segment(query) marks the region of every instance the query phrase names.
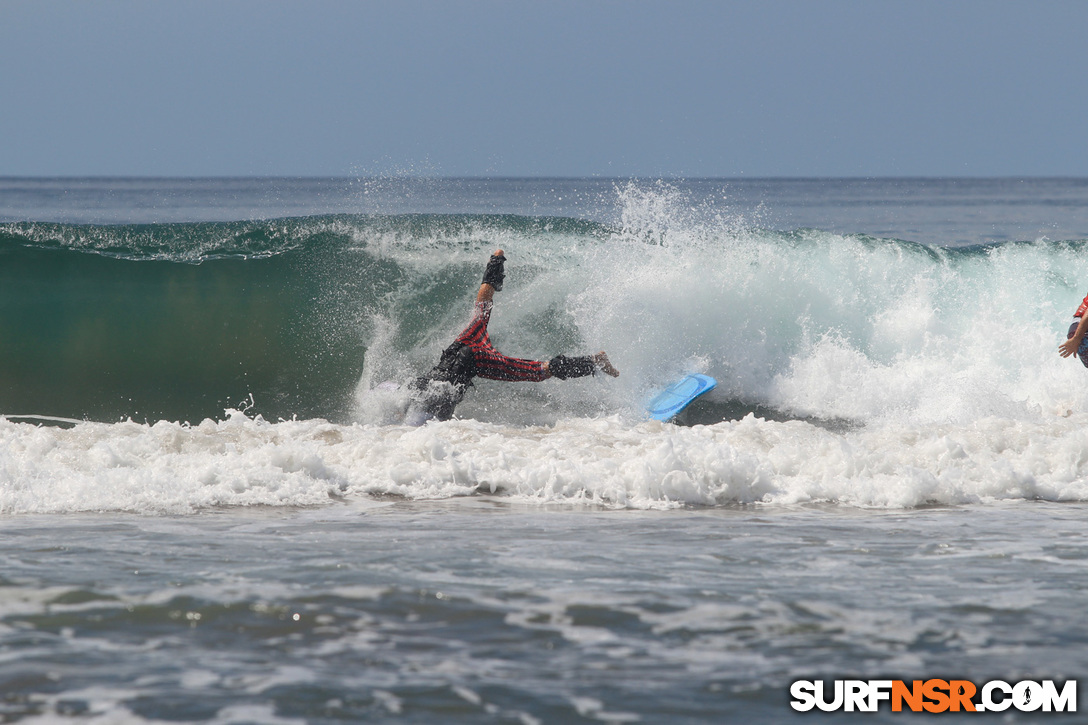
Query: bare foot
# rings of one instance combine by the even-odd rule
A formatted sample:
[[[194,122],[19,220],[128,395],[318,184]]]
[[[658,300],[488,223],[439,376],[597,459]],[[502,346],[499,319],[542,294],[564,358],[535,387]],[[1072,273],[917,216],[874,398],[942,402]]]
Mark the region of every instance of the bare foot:
[[[610,362],[605,352],[602,351],[593,356],[594,361],[598,368],[607,374],[613,377],[618,377],[620,373]]]

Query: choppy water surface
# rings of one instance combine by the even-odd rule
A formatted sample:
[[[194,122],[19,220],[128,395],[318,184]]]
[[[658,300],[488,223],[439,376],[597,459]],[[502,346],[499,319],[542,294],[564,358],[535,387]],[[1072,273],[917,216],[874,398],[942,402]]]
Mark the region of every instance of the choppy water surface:
[[[781,722],[812,718],[788,707],[794,679],[1069,679],[1086,672],[1088,445],[1088,370],[1055,354],[1088,283],[1088,187],[1083,180],[198,180],[2,180],[0,195],[0,719],[12,722],[412,723]],[[536,358],[606,349],[622,377],[520,385],[479,381],[451,421],[412,428],[398,424],[399,394],[374,388],[425,371],[465,322],[484,261],[500,245],[510,260],[491,324],[492,340],[506,353]],[[713,374],[720,385],[671,425],[643,420],[641,407],[656,389],[687,371]],[[823,716],[828,722],[912,720],[889,710]],[[998,722],[1076,721],[1076,717],[1005,711]]]
[[[121,515],[23,516],[4,522],[3,585],[0,590],[0,672],[7,719],[104,718],[112,722],[171,721],[224,722],[773,722],[805,719],[786,705],[789,682],[821,676],[925,678],[940,673],[976,679],[1075,676],[1088,665],[1088,641],[1076,623],[1088,602],[1088,550],[1083,505],[1029,504],[882,512],[784,506],[649,512],[513,505],[492,496],[440,502],[358,501],[309,510],[252,509],[176,517]],[[884,712],[867,720],[898,721],[906,716]]]

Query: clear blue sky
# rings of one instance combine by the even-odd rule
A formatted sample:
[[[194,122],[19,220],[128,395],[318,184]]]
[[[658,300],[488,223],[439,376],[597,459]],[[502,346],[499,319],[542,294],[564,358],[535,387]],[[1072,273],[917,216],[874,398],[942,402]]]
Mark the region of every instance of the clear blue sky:
[[[260,0],[110,1],[0,0],[0,175],[364,175],[398,173],[450,176],[1088,176],[1088,3],[991,0],[769,0],[734,2],[547,0],[534,1],[380,0],[353,2]]]

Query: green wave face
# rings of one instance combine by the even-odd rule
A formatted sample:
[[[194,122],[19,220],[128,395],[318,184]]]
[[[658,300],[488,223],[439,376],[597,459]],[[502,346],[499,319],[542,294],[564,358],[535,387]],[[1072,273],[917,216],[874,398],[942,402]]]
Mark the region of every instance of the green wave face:
[[[1082,242],[1010,243],[955,249],[809,229],[781,232],[727,224],[660,228],[630,218],[617,228],[575,219],[488,215],[339,216],[262,221],[114,226],[18,223],[0,225],[0,415],[31,414],[97,420],[199,421],[242,406],[270,420],[319,417],[341,422],[360,421],[358,392],[386,379],[405,380],[427,369],[467,321],[484,262],[500,246],[511,260],[490,329],[497,348],[514,356],[534,359],[607,350],[624,374],[607,385],[481,383],[458,412],[491,420],[539,423],[569,416],[637,412],[650,391],[686,372],[705,372],[719,379],[710,417],[722,417],[717,408],[784,411],[819,418],[866,419],[923,405],[915,399],[937,381],[983,375],[993,390],[984,400],[1048,400],[1058,393],[1037,389],[1088,277]],[[842,387],[867,391],[862,395],[839,394]]]
[[[345,357],[363,352],[342,327],[322,316],[320,299],[327,294],[322,280],[304,273],[305,261],[297,252],[261,259],[215,259],[196,264],[159,260],[137,261],[61,249],[25,249],[3,254],[0,365],[6,385],[0,391],[0,409],[12,413],[32,412],[104,420],[123,418],[191,420],[220,414],[225,406],[240,406],[250,393],[261,400],[261,409],[271,416],[310,415],[336,411],[337,392],[353,372]],[[327,342],[335,339],[341,347],[335,355]]]
[[[385,218],[325,217],[255,222],[106,226],[24,223],[0,225],[0,413],[50,415],[98,420],[195,420],[221,416],[225,408],[252,405],[250,412],[272,420],[294,416],[345,419],[350,413],[353,391],[360,378],[373,316],[395,314],[400,333],[394,347],[403,351],[424,342],[453,307],[462,317],[493,239],[557,234],[588,239],[605,233],[599,226],[572,220],[537,220],[515,217],[406,216]]]

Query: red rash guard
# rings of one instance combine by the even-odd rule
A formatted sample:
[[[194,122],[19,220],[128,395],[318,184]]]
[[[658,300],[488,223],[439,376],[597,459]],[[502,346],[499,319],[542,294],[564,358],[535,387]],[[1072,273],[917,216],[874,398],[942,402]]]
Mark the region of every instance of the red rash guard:
[[[1086,296],[1078,308],[1073,317],[1079,318],[1083,316],[1088,309],[1088,294]]]

